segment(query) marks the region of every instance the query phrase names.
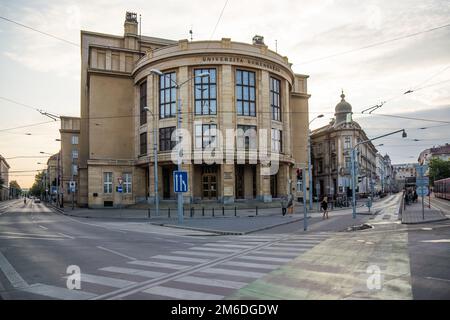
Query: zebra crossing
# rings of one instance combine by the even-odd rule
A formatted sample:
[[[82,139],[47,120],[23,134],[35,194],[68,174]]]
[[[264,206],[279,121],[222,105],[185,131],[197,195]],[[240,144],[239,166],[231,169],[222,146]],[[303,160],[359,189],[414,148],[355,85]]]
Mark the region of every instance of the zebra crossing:
[[[134,260],[124,261],[122,265],[110,266],[103,267],[94,272],[81,274],[82,290],[69,290],[63,287],[40,284],[23,290],[31,293],[54,298],[75,299],[132,298],[137,296],[141,299],[204,299],[217,300],[225,298],[237,290],[275,270],[322,242],[334,233],[323,233],[292,235],[259,235],[225,236],[216,241],[197,245],[182,251],[178,250],[152,256],[145,260]]]

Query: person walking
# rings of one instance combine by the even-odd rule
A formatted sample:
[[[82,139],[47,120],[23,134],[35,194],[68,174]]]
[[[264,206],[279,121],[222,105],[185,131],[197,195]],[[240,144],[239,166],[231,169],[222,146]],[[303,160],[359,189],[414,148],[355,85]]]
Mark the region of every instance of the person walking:
[[[323,211],[323,219],[325,219],[325,216],[327,220],[329,218],[328,213],[328,206],[327,197],[325,196],[322,201],[321,203],[321,207]]]

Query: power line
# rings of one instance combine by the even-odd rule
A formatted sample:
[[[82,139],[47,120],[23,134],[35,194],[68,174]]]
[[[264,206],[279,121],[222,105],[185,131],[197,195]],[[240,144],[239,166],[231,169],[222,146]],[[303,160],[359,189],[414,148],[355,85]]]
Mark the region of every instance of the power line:
[[[15,127],[4,129],[0,129],[0,132],[8,131],[18,129],[31,127],[40,125],[44,124],[53,123],[56,121],[47,121],[45,122],[36,123],[32,124],[26,125]]]
[[[224,5],[221,11],[218,19],[212,33],[211,32],[210,40],[211,40],[215,33],[218,26],[220,22],[225,9],[227,5],[229,0],[226,0]]]
[[[23,24],[13,20],[7,18],[2,16],[0,16],[0,19],[2,19],[9,22],[30,30],[34,31],[49,37],[56,39],[75,46],[79,47],[80,45],[71,41],[65,39],[51,34],[34,28]]]
[[[326,56],[321,57],[314,59],[301,63],[301,65],[308,64],[315,62],[320,61],[338,56],[366,49],[382,45],[392,42],[412,37],[425,33],[431,32],[440,29],[445,28],[450,26],[450,23],[444,25],[417,32],[410,34],[390,39],[378,42],[360,47],[340,52]]]

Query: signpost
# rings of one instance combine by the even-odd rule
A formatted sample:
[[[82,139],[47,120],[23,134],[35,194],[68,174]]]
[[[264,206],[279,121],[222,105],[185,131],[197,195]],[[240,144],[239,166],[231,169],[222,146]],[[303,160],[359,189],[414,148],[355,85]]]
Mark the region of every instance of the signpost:
[[[173,174],[174,192],[178,194],[179,199],[181,198],[182,200],[182,193],[184,193],[188,191],[188,176],[186,171],[180,171],[178,170],[173,172]],[[179,200],[179,204],[178,217],[179,223],[182,224],[183,223],[184,215],[184,209],[181,207],[183,206],[182,201]]]
[[[416,165],[416,171],[418,176],[416,179],[416,191],[418,196],[421,196],[422,200],[422,211],[423,221],[424,219],[424,197],[428,195],[429,177],[424,176],[425,173],[428,169],[428,165]]]

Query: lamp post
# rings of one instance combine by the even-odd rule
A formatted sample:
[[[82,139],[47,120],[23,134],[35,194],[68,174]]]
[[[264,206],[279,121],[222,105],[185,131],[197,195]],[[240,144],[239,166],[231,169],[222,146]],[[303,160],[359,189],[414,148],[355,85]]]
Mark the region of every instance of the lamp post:
[[[156,216],[159,216],[159,196],[158,169],[158,160],[157,141],[157,137],[156,122],[154,114],[148,107],[144,107],[144,110],[151,114],[153,121],[153,140],[154,162],[154,181],[155,197],[155,201],[154,199],[155,204]]]
[[[385,134],[374,138],[359,142],[352,148],[351,153],[351,174],[352,196],[352,213],[354,220],[356,217],[356,188],[355,184],[356,168],[355,164],[356,160],[356,151],[358,146],[372,141],[401,132],[402,132],[402,138],[406,138],[407,136],[405,129],[401,129],[396,131]]]
[[[308,127],[308,165],[309,185],[309,207],[311,211],[313,208],[313,181],[312,177],[311,158],[311,131]],[[313,121],[324,116],[322,113],[314,118],[309,122],[309,127]],[[306,194],[304,194],[305,198]]]
[[[209,72],[204,72],[189,78],[183,82],[179,83],[171,78],[170,79],[175,85],[177,96],[178,109],[177,112],[177,129],[180,130],[181,128],[182,120],[181,118],[182,106],[180,90],[182,86],[186,84],[193,79],[200,77],[209,77]],[[183,196],[181,192],[177,192],[177,205],[178,221],[181,225],[183,222],[184,215],[183,208]],[[182,159],[180,155],[180,150],[178,150],[177,155],[177,170],[180,171],[182,170]],[[157,69],[153,69],[149,72],[160,76],[164,76],[164,73]],[[178,131],[177,140],[177,144],[180,145],[181,139],[180,134]]]

